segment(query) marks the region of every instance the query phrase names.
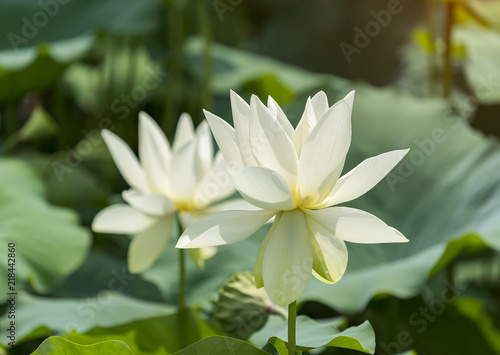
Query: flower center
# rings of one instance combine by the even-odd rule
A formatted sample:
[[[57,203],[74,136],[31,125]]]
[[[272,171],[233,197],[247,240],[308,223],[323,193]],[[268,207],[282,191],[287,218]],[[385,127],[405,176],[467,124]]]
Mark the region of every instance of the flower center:
[[[181,211],[190,212],[196,210],[195,206],[194,205],[191,201],[173,201],[177,211]]]

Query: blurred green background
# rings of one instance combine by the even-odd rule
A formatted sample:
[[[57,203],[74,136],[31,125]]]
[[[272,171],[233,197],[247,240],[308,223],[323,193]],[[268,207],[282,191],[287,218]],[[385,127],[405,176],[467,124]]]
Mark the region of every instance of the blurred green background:
[[[8,350],[8,354],[29,354],[49,335],[58,334],[90,343],[106,339],[122,339],[138,354],[170,354],[176,347],[153,331],[158,325],[149,318],[171,315],[176,298],[176,261],[172,244],[162,259],[143,275],[129,275],[125,267],[129,237],[91,233],[89,226],[98,210],[121,200],[119,193],[127,188],[99,135],[99,129],[111,129],[137,149],[137,115],[142,109],[156,119],[171,141],[179,115],[187,111],[198,124],[205,108],[231,122],[229,89],[248,99],[252,93],[265,100],[269,94],[282,106],[293,125],[297,124],[308,96],[324,89],[331,104],[355,88],[356,94],[353,117],[353,140],[345,171],[366,158],[393,149],[413,149],[401,164],[369,194],[349,204],[367,210],[403,232],[411,241],[405,245],[350,245],[347,275],[333,287],[312,280],[299,311],[314,318],[345,317],[345,327],[370,320],[376,333],[377,354],[396,354],[414,350],[419,354],[500,354],[500,145],[500,1],[373,0],[337,1],[187,0],[0,0],[0,241],[17,243],[17,286],[19,290],[17,346]],[[266,227],[241,244],[221,248],[215,258],[208,260],[205,272],[189,265],[189,299],[210,323],[218,289],[234,272],[252,270],[260,241],[267,231]],[[329,348],[323,354],[351,354],[355,351]],[[261,347],[266,340],[263,330],[251,339]],[[6,252],[0,252],[0,263],[7,264]],[[7,281],[1,281],[2,297],[6,294]],[[8,342],[2,332],[2,347]]]

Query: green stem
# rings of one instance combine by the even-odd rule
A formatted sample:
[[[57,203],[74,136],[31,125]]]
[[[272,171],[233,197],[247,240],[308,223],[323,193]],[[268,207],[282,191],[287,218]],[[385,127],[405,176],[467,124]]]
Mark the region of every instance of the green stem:
[[[454,20],[454,3],[450,2],[445,4],[446,8],[446,16],[445,43],[444,61],[443,82],[443,93],[445,98],[449,97],[452,85],[452,75],[451,56],[452,50],[451,37]]]
[[[185,261],[185,257],[186,251],[183,249],[179,249],[179,290],[178,305],[177,320],[179,332],[180,343],[182,348],[186,348],[189,344],[187,336],[189,332],[187,321],[188,317],[188,309],[186,306],[186,278]],[[176,213],[176,217],[179,228],[179,236],[183,235],[183,230],[179,214]]]
[[[178,304],[179,310],[181,310],[185,308],[185,299],[186,289],[185,268],[185,250],[183,249],[179,249],[179,297]]]
[[[296,355],[296,301],[295,301],[288,305],[288,351],[289,355]]]

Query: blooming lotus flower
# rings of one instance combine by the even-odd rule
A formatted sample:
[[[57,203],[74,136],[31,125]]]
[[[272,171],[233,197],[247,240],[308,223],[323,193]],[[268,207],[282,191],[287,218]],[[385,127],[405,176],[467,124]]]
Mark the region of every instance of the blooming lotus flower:
[[[169,241],[175,221],[176,212],[184,230],[192,221],[211,213],[229,208],[245,208],[246,202],[241,199],[213,205],[213,203],[233,194],[234,190],[226,171],[227,166],[220,152],[213,156],[213,147],[212,136],[205,120],[194,130],[191,117],[185,113],[180,117],[172,147],[163,132],[153,119],[142,111],[139,116],[139,160],[123,140],[108,130],[102,130],[102,136],[119,170],[131,189],[123,192],[122,197],[128,203],[112,205],[99,212],[93,221],[92,228],[95,232],[126,234],[136,234],[130,245],[128,255],[128,267],[132,273],[139,273],[147,269],[159,258]],[[213,255],[216,250],[212,247],[192,250],[191,256],[201,266],[203,260]]]
[[[295,130],[277,103],[269,96],[267,108],[256,96],[252,96],[250,106],[236,94],[231,91],[231,103],[235,128],[210,112],[204,112],[221,151],[230,167],[230,175],[235,187],[247,201],[261,209],[253,211],[236,210],[220,212],[201,219],[189,226],[177,243],[177,248],[195,248],[233,243],[243,240],[259,229],[267,221],[275,215],[274,222],[259,251],[254,272],[257,286],[264,287],[273,300],[283,306],[297,300],[307,287],[312,273],[318,279],[327,283],[334,283],[342,277],[347,265],[347,250],[345,242],[370,243],[407,242],[406,238],[398,231],[371,214],[358,209],[343,207],[331,207],[357,198],[371,189],[404,157],[408,150],[396,150],[367,159],[345,175],[340,177],[351,140],[351,116],[354,92],[349,93],[345,98],[330,107],[324,92],[320,92],[307,101],[304,113]]]

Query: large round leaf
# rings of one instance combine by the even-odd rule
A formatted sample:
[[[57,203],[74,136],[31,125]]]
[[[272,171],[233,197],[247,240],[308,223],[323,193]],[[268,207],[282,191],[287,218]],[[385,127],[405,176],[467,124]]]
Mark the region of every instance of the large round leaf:
[[[94,296],[80,299],[68,298],[43,298],[24,293],[18,295],[16,301],[16,343],[19,344],[28,340],[54,334],[62,334],[72,331],[83,333],[95,327],[111,327],[121,325],[148,318],[173,314],[175,310],[174,306],[140,300],[123,295],[119,291],[128,280],[120,278],[120,274],[116,273],[109,283],[109,289],[100,292]],[[1,338],[0,343],[8,343],[8,332],[3,328],[0,332]],[[2,322],[8,324],[7,314]]]
[[[107,341],[89,345],[80,345],[59,337],[50,337],[44,341],[36,351],[31,355],[91,355],[95,354],[106,355],[134,355],[128,346],[124,343],[120,341]]]
[[[52,206],[43,198],[44,187],[36,174],[22,161],[11,159],[1,159],[0,164],[0,244],[4,252],[0,254],[0,264],[7,265],[8,258],[7,247],[10,243],[15,243],[15,272],[16,290],[20,290],[24,281],[28,281],[38,292],[45,292],[58,283],[75,270],[85,259],[91,240],[89,231],[81,227],[76,214],[69,209]],[[8,270],[5,266],[0,271],[3,280],[7,279]],[[7,284],[5,282],[2,286],[2,297],[5,297]]]

